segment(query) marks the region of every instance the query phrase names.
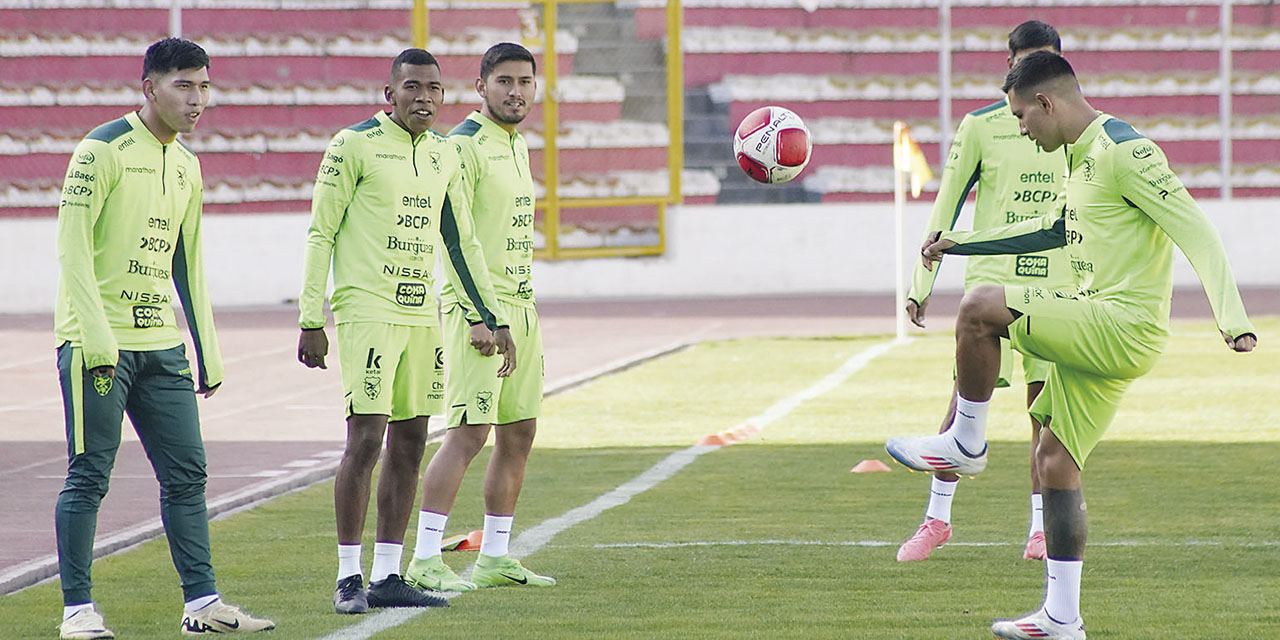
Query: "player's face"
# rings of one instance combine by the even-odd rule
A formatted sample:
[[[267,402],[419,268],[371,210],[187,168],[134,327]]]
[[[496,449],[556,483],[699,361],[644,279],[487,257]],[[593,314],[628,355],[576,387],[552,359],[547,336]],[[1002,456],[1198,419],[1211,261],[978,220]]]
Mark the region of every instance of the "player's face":
[[[173,70],[168,73],[149,76],[143,81],[143,91],[152,112],[167,131],[158,132],[173,135],[192,132],[210,99],[211,85],[207,67]]]
[[[402,64],[392,78],[392,82],[385,87],[385,97],[392,106],[392,119],[416,137],[429,129],[432,125],[444,98],[444,90],[439,67],[435,65]]]
[[[1052,104],[1046,95],[1042,93],[1033,94],[1028,101],[1013,91],[1009,91],[1007,96],[1011,110],[1018,119],[1021,134],[1030,138],[1044,151],[1049,152],[1057,150],[1064,143],[1062,138],[1058,133],[1054,122]]]
[[[477,81],[477,90],[484,101],[484,115],[498,123],[514,127],[527,117],[535,95],[536,87],[533,64],[523,60],[507,60],[496,65],[487,78]]]

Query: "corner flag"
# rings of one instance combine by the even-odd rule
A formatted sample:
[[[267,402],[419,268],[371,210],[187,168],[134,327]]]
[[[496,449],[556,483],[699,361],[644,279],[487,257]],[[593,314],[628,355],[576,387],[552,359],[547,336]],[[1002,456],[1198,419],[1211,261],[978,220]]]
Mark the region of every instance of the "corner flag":
[[[895,171],[902,171],[910,175],[911,194],[913,198],[919,198],[923,185],[934,178],[926,158],[918,145],[912,138],[908,127],[899,120],[894,126],[894,165]]]

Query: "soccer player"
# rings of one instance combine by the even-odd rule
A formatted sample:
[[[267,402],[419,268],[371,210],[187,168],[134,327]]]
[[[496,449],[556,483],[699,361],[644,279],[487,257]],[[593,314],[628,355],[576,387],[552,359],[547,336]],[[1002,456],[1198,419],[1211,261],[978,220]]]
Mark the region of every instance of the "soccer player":
[[[82,640],[114,637],[91,600],[91,568],[98,512],[120,444],[123,414],[127,412],[159,480],[162,520],[185,600],[180,632],[190,635],[257,631],[274,628],[273,622],[251,616],[219,599],[212,568],[205,491],[207,472],[195,395],[212,396],[223,381],[223,368],[205,279],[201,234],[203,184],[199,160],[176,136],[193,131],[210,97],[209,57],[192,41],[170,38],[153,43],[144,55],[141,87],[145,102],[141,109],[93,129],[76,147],[68,168],[59,209],[57,249],[61,272],[55,316],[58,367],[64,405],[69,460],[66,481],[56,503],[56,533],[64,606],[60,638]],[[171,304],[176,287],[197,352],[196,384]]]
[[[335,280],[332,307],[337,330],[348,427],[347,443],[334,483],[338,544],[338,573],[333,605],[338,613],[363,613],[371,607],[447,606],[447,599],[406,585],[400,571],[404,534],[411,514],[426,437],[428,416],[443,413],[444,377],[441,338],[433,280],[437,246],[443,246],[446,277],[467,301],[484,330],[474,332],[472,345],[485,355],[501,352],[492,371],[506,377],[516,366],[516,350],[505,322],[493,305],[493,287],[466,210],[468,198],[462,195],[461,164],[454,144],[430,129],[444,98],[439,62],[424,49],[406,49],[395,58],[384,93],[393,110],[337,132],[327,149],[315,184],[300,306],[298,359],[308,367],[324,367],[328,347],[323,306],[331,261]],[[361,567],[361,538],[370,496],[371,475],[386,436],[386,453],[378,484],[377,532],[370,582],[366,592]]]
[[[465,347],[486,331],[468,300],[456,287],[446,287],[442,295],[446,356],[449,363],[447,433],[424,473],[415,556],[407,572],[408,580],[421,587],[452,592],[507,585],[553,586],[556,580],[531,572],[507,554],[513,517],[536,428],[543,393],[542,342],[532,287],[534,192],[527,147],[516,126],[527,116],[535,94],[535,60],[529,51],[516,43],[500,43],[490,48],[482,58],[476,89],[482,99],[481,107],[449,134],[462,155],[465,191],[503,314],[508,318],[524,365],[511,376],[502,377],[495,362]],[[484,484],[485,517],[481,547],[471,581],[461,580],[441,559],[441,537],[467,467],[487,441],[491,429],[497,433]]]
[[[996,620],[991,630],[1001,638],[1086,638],[1079,608],[1080,577],[1088,524],[1080,470],[1112,419],[1126,387],[1152,368],[1168,340],[1174,243],[1186,254],[1205,290],[1222,336],[1233,351],[1250,352],[1257,342],[1217,232],[1170,168],[1161,149],[1125,122],[1094,110],[1082,95],[1073,70],[1064,58],[1047,51],[1025,56],[1007,75],[1003,88],[1022,132],[1048,153],[1064,147],[1069,170],[1061,213],[992,230],[943,233],[921,253],[929,267],[945,253],[976,255],[1027,252],[1066,245],[1077,287],[1071,292],[1031,286],[982,286],[965,293],[957,320],[957,386],[961,399],[982,406],[989,401],[999,369],[999,338],[1009,336],[1015,349],[1051,363],[1047,385],[1029,410],[1044,424],[1036,454],[1044,505],[1047,582],[1043,607],[1019,620]],[[964,472],[980,471],[985,455],[985,425],[980,410],[973,419],[958,412],[956,423],[948,433],[917,439],[901,449],[903,464],[927,471],[926,457],[951,461]]]
[[[1020,135],[1017,122],[1005,99],[966,115],[958,127],[941,179],[941,183],[925,236],[953,229],[970,190],[977,187],[973,229],[984,229],[1039,217],[1053,210],[1065,178],[1065,160],[1060,154],[1046,153]],[[1065,252],[1056,249],[1024,256],[973,256],[967,260],[965,284],[966,290],[982,284],[1032,284],[1046,288],[1066,288],[1071,282]],[[915,533],[898,549],[898,562],[923,560],[952,537],[951,508],[959,476],[945,466],[934,471],[925,518]],[[1045,50],[1060,52],[1060,38],[1054,27],[1034,19],[1020,24],[1009,33],[1007,69],[1031,52]],[[1044,559],[1044,541],[1041,498],[1034,455],[1041,426],[1033,415],[1031,419],[1031,522],[1023,558]],[[921,327],[937,272],[916,264],[906,307],[910,321]],[[1025,355],[1022,359],[1028,407],[1040,393],[1048,372],[1047,362]],[[1008,387],[1012,376],[1012,351],[1007,340],[1001,339],[999,386]],[[954,395],[939,432],[949,429],[954,419],[957,401]]]

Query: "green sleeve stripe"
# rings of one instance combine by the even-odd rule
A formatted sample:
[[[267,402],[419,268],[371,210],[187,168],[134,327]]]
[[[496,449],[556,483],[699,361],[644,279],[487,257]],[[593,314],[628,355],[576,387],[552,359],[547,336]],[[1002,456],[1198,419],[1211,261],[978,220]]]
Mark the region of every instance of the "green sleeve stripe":
[[[359,132],[367,131],[380,126],[378,118],[374,117],[360,123],[347,127],[348,130]]]
[[[199,370],[198,384],[201,385],[208,381],[202,342],[200,338],[200,329],[194,310],[190,287],[184,242],[182,233],[180,229],[174,251],[173,268],[172,272],[174,284],[181,302],[187,324],[192,336],[198,362]]]
[[[467,119],[455,127],[449,134],[450,136],[457,135],[472,137],[480,130],[481,124],[473,120]]]
[[[492,329],[496,327],[496,318],[483,302],[464,257],[458,230],[450,198],[446,195],[443,202],[441,216],[441,234],[446,246],[450,260],[469,298],[486,325]]]
[[[950,227],[953,230],[963,208],[965,202],[969,194],[979,179],[981,173],[982,165],[981,160],[975,167],[974,171],[969,180],[957,199]]]
[[[990,112],[997,110],[1003,107],[1008,103],[1003,98],[1002,100],[974,111],[969,114],[975,116],[983,115]]]
[[[1147,137],[1138,133],[1129,123],[1112,117],[1103,124],[1104,132],[1117,144],[1132,140],[1141,139]]]
[[[1066,245],[1065,226],[1065,217],[1059,217],[1050,229],[1042,229],[1016,237],[962,244],[958,244],[945,251],[949,254],[966,255],[1000,255],[1034,253],[1064,246]]]
[[[132,126],[124,117],[99,126],[89,133],[85,138],[88,139],[101,141],[106,143],[110,143],[133,130]]]

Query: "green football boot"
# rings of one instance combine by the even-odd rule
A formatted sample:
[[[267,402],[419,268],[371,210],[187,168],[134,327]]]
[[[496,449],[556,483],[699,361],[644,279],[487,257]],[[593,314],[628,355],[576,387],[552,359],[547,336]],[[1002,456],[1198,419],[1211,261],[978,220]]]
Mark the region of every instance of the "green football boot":
[[[518,585],[537,586],[551,586],[556,584],[555,578],[539,575],[525,568],[516,560],[507,555],[496,557],[479,554],[472,576],[476,585],[480,587],[492,587]]]
[[[415,587],[440,592],[463,592],[477,589],[477,584],[462,579],[449,567],[444,563],[440,554],[427,559],[413,558],[406,571],[405,578],[406,582]]]

